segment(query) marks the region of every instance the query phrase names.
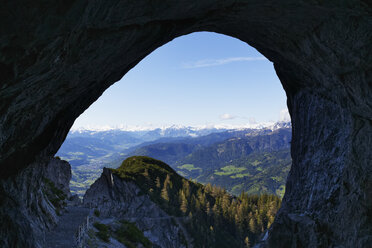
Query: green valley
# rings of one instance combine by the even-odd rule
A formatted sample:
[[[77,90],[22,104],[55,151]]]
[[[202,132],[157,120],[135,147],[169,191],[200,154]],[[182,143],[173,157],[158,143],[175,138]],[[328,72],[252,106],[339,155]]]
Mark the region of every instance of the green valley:
[[[248,133],[211,144],[194,147],[193,151],[185,156],[174,155],[170,152],[164,157],[164,149],[159,155],[155,153],[157,144],[152,144],[150,152],[146,153],[147,147],[140,147],[141,154],[134,150],[130,155],[150,155],[159,159],[163,158],[168,163],[181,175],[189,179],[205,184],[209,183],[223,187],[233,194],[238,195],[243,191],[253,194],[260,194],[264,193],[275,194],[281,197],[284,195],[286,179],[291,165],[290,147],[291,133],[291,129],[287,128],[278,130],[271,132],[264,131],[262,132]],[[171,147],[171,144],[167,144],[161,143],[159,147]]]
[[[72,169],[71,192],[83,195],[85,191],[99,176],[103,167],[116,168],[120,166],[121,161],[131,156],[148,156],[164,161],[182,176],[204,184],[210,183],[225,188],[229,192],[237,196],[243,191],[253,194],[260,194],[264,193],[275,194],[281,197],[284,195],[286,178],[291,165],[290,147],[291,133],[291,128],[280,128],[275,130],[265,129],[256,129],[234,130],[208,133],[197,137],[182,137],[178,136],[155,138],[159,136],[159,132],[135,133],[118,131],[77,133],[68,138],[57,155],[71,163]]]

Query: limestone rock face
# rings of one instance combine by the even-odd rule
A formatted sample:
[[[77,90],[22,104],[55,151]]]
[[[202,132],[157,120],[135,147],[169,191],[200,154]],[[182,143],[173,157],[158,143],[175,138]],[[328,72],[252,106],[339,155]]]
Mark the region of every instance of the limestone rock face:
[[[57,209],[58,204],[62,205],[66,199],[60,200],[52,193],[50,188],[53,183],[53,189],[61,190],[67,196],[71,195],[69,188],[69,183],[71,176],[71,172],[70,165],[65,161],[54,158],[50,160],[39,161],[32,164],[15,177],[7,180],[2,180],[0,184],[0,221],[1,225],[0,230],[0,247],[43,247],[45,238],[44,235],[45,231],[50,228],[58,222],[58,214],[62,209]]]
[[[174,248],[172,247],[186,248],[182,237],[188,236],[184,228],[178,218],[170,216],[165,212],[156,204],[152,202],[148,195],[141,193],[140,189],[135,183],[126,181],[113,174],[109,169],[104,168],[101,177],[96,180],[94,184],[87,190],[83,201],[84,205],[97,209],[100,213],[100,218],[109,218],[112,223],[123,219],[131,222],[135,222],[137,226],[151,242],[159,247],[166,248]]]
[[[58,158],[52,158],[45,168],[45,177],[47,178],[54,183],[57,188],[61,190],[65,193],[68,198],[71,197],[70,187],[69,186],[71,178],[71,165],[66,161],[62,160]]]
[[[286,92],[293,126],[292,151],[293,162],[282,207],[266,241],[268,246],[297,247],[366,247],[371,243],[372,193],[372,66],[372,4],[366,0],[335,1],[331,0],[203,0],[155,1],[145,0],[134,1],[124,0],[110,1],[96,0],[56,1],[52,2],[37,0],[31,2],[17,0],[2,2],[0,13],[0,173],[4,187],[12,187],[7,183],[17,179],[29,165],[54,155],[62,143],[75,119],[109,87],[153,50],[179,36],[198,31],[211,31],[233,36],[253,46],[272,62]],[[24,187],[25,193],[30,197],[38,192],[34,187]]]

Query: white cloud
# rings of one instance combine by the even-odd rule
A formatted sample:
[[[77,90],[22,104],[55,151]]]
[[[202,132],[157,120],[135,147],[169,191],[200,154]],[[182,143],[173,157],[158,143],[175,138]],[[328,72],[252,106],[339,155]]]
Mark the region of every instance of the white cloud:
[[[237,118],[238,117],[227,113],[224,114],[220,115],[220,119],[223,120],[229,120]]]
[[[291,120],[287,107],[286,109],[282,109],[280,112],[279,117],[279,121],[286,122],[290,122]]]
[[[259,57],[235,57],[219,59],[211,59],[201,60],[194,62],[187,63],[183,65],[183,68],[191,69],[192,68],[198,68],[207,67],[218,66],[227,64],[235,62],[250,61],[260,61],[267,60],[265,57],[261,56]]]

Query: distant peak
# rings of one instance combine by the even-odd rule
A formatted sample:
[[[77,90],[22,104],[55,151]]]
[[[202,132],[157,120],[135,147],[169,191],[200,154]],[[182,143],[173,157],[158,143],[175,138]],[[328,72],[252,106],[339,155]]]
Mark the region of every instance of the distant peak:
[[[189,132],[192,137],[192,132],[207,130],[233,130],[256,129],[272,129],[274,130],[280,128],[291,128],[291,122],[261,122],[263,123],[248,124],[237,124],[239,125],[222,123],[218,124],[210,124],[190,126],[184,125],[176,125],[178,124],[159,126],[131,126],[125,125],[111,126],[107,125],[103,126],[94,126],[76,127],[72,127],[70,131],[73,133],[96,132],[119,131],[137,132],[140,131],[159,131],[163,134],[168,131],[175,130],[184,130],[185,132]]]

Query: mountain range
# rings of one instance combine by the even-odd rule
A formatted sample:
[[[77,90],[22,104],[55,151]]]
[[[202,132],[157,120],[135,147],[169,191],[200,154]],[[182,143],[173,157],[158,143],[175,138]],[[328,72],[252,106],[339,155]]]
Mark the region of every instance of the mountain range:
[[[243,190],[252,193],[260,193],[264,192],[275,193],[282,196],[285,188],[285,179],[290,167],[291,160],[289,151],[291,135],[290,123],[278,123],[267,128],[253,129],[199,129],[188,127],[172,127],[164,129],[126,131],[117,129],[104,131],[88,130],[79,130],[71,131],[62,146],[57,155],[70,162],[72,169],[71,191],[82,195],[86,189],[99,175],[103,167],[118,168],[122,161],[128,157],[136,155],[153,157],[166,162],[179,173],[187,178],[196,180],[203,183],[210,183],[222,186],[237,195]]]
[[[204,184],[209,183],[222,186],[235,195],[239,195],[243,190],[252,194],[259,194],[264,192],[283,196],[285,188],[286,178],[290,168],[291,162],[290,151],[291,129],[287,128],[282,128],[274,131],[268,130],[242,131],[225,133],[221,133],[217,136],[220,138],[224,135],[223,140],[218,142],[215,136],[214,142],[210,142],[212,134],[195,139],[186,139],[175,142],[158,143],[142,146],[129,153],[129,156],[150,156],[163,161],[169,164],[180,174],[189,179],[193,179]],[[233,137],[226,138],[231,135]]]

